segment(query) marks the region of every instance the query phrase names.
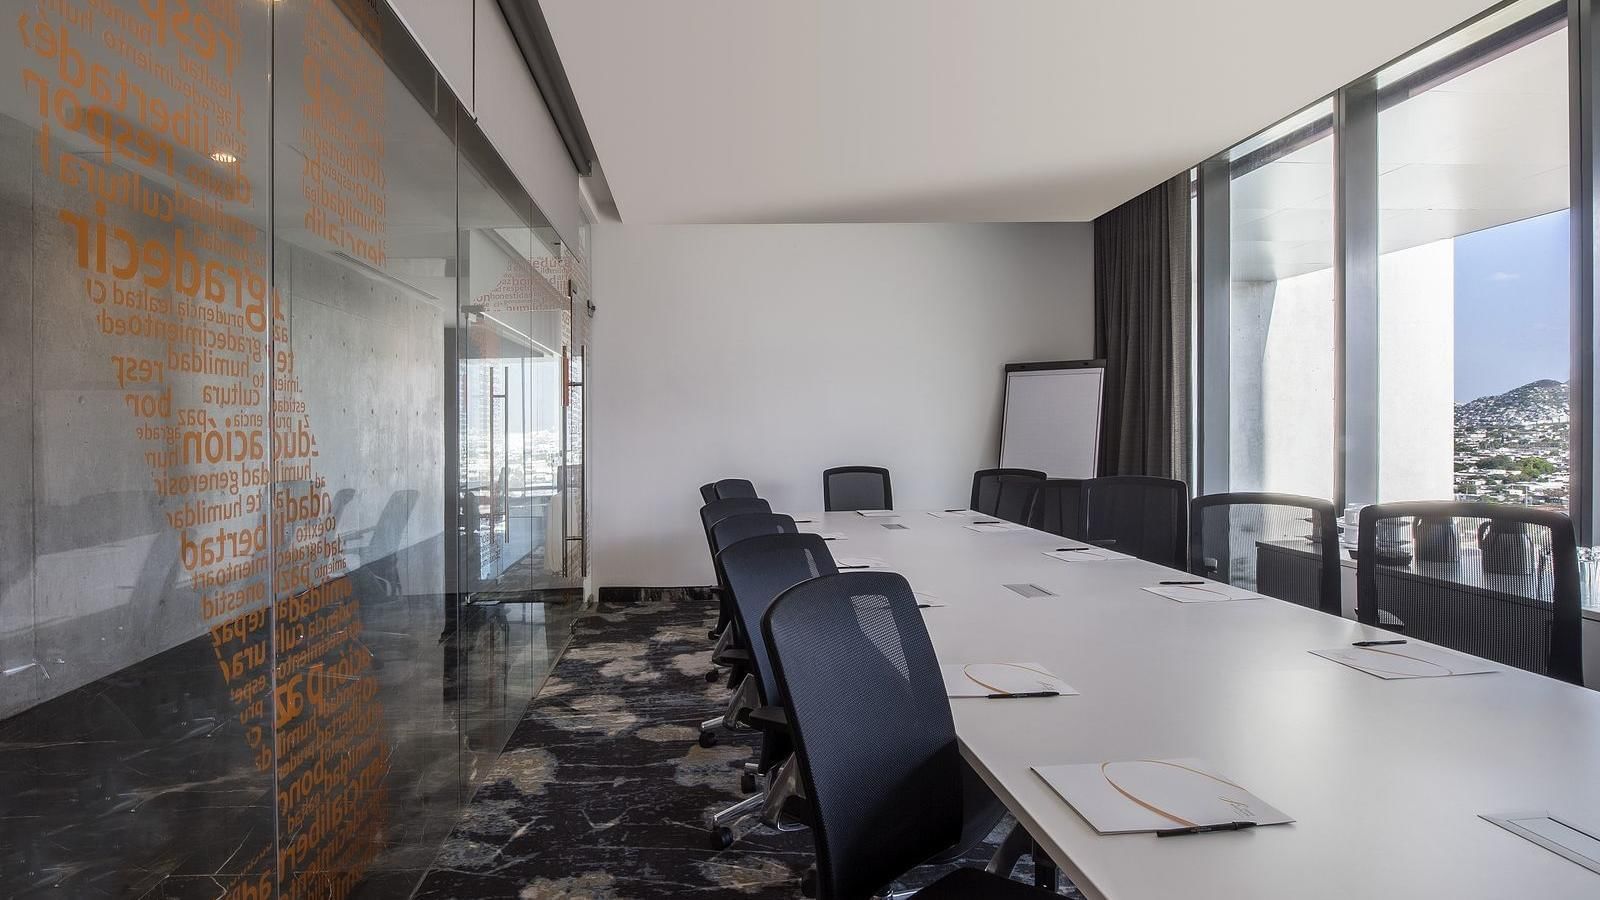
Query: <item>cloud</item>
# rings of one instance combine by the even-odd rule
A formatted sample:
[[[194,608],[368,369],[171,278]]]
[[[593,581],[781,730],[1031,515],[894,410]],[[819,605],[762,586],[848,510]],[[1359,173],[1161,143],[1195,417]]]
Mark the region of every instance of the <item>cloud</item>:
[[[1489,276],[1490,280],[1496,282],[1508,282],[1520,279],[1520,274],[1511,272],[1501,271],[1496,271]]]

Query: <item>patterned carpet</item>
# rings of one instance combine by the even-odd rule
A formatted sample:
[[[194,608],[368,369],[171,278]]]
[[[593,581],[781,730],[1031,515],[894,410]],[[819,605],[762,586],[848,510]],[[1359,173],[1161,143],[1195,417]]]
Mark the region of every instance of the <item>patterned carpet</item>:
[[[578,621],[570,647],[525,716],[414,896],[419,900],[681,897],[707,898],[800,898],[799,879],[814,857],[809,831],[778,832],[748,820],[731,849],[712,851],[706,837],[708,814],[740,799],[738,769],[753,754],[755,735],[728,736],[709,750],[697,746],[698,722],[720,711],[729,693],[724,685],[704,682],[715,608],[705,591],[666,591],[640,602],[607,606]],[[905,888],[928,882],[945,871],[929,865],[908,875]],[[987,860],[993,846],[983,846],[968,857],[972,864]],[[1031,865],[1025,857],[1014,877],[1031,879]]]

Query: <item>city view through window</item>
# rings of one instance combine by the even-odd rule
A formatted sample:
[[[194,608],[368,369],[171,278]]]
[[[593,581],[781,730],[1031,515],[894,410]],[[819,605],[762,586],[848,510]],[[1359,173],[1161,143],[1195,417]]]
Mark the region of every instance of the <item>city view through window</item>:
[[[1568,368],[1569,349],[1568,212],[1560,211],[1455,237],[1454,487],[1458,499],[1527,504],[1565,510],[1569,497]]]

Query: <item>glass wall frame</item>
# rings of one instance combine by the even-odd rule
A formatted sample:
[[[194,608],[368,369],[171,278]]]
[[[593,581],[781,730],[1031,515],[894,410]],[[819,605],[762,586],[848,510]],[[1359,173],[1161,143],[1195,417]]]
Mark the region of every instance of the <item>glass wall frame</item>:
[[[563,469],[581,468],[581,421],[566,415],[573,308],[561,281],[575,266],[552,227],[384,0],[282,0],[17,4],[18,22],[0,38],[10,68],[0,99],[0,266],[9,276],[0,300],[0,457],[11,474],[0,489],[0,897],[403,897],[414,887],[569,633],[558,607],[527,601],[552,573],[565,579],[574,526]],[[463,567],[462,468],[490,489],[474,520],[496,550],[493,570]],[[497,439],[482,471],[462,448],[492,434]],[[493,373],[481,398],[469,369]]]

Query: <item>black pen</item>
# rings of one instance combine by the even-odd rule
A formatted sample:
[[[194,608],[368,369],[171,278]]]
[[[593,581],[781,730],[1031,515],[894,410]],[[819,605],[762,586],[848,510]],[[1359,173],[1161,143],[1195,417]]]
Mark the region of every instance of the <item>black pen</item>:
[[[1351,646],[1356,647],[1374,647],[1379,646],[1402,645],[1408,642],[1403,639],[1396,639],[1392,640],[1370,640],[1353,642]]]
[[[1156,830],[1156,837],[1167,837],[1218,832],[1243,830],[1256,827],[1257,823],[1249,821],[1237,821],[1225,823]]]
[[[1202,580],[1168,580],[1159,582],[1159,586],[1173,586],[1196,585],[1204,585],[1206,582]]]
[[[797,519],[793,520],[795,524],[810,524],[814,522],[814,520],[804,519]]]
[[[834,536],[823,536],[822,540],[829,541],[837,540],[838,538]]]
[[[1001,522],[994,520],[984,520],[980,521],[975,521],[970,524],[977,525],[988,525],[1001,524]]]
[[[1035,698],[1052,697],[1060,696],[1060,692],[1053,690],[1047,690],[1043,691],[1014,693],[992,693],[987,695],[987,699]]]
[[[1056,548],[1055,552],[1069,552],[1086,551],[1092,549],[1088,547],[1064,547],[1062,548]]]
[[[855,569],[865,569],[870,568],[870,565],[837,565],[836,569],[842,570]]]
[[[930,608],[933,604],[923,603],[919,603],[916,608],[923,609]]]
[[[969,510],[963,509],[947,509],[942,511],[949,513],[966,512]]]

